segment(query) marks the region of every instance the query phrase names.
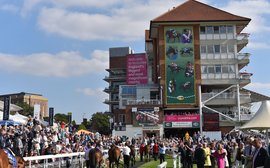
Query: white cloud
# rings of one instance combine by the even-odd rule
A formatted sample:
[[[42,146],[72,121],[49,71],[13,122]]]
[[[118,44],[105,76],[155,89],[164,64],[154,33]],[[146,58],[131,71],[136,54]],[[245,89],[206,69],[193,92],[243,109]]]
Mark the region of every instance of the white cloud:
[[[4,11],[13,13],[17,13],[19,10],[20,9],[16,6],[12,4],[2,4],[4,5],[0,5],[0,11]]]
[[[81,11],[77,11],[54,7],[43,7],[38,18],[38,24],[41,29],[49,33],[57,34],[66,37],[82,40],[118,40],[127,41],[141,39],[144,37],[144,30],[149,28],[150,20],[155,18],[174,6],[179,4],[179,2],[171,1],[166,1],[166,2],[159,0],[151,0],[146,2],[140,1],[123,1],[120,7],[116,5],[118,7],[111,7],[107,14],[93,13],[86,13]]]
[[[252,41],[248,43],[247,48],[254,49],[270,49],[270,46],[269,48],[270,44],[262,42],[252,42]]]
[[[270,32],[270,26],[267,20],[267,19],[266,15],[270,15],[270,2],[266,0],[239,0],[241,1],[230,0],[227,6],[223,7],[222,9],[231,13],[245,17],[251,18],[252,20],[246,28],[245,31],[249,32],[247,33],[252,33],[265,34],[266,32]]]
[[[105,101],[103,100],[108,99],[108,94],[104,92],[102,88],[93,89],[91,88],[78,88],[75,90],[79,93],[83,93],[81,94],[88,96],[93,96],[101,100],[101,101]]]
[[[42,0],[24,0],[23,5],[21,9],[21,15],[24,17],[36,6],[42,2]]]
[[[91,55],[91,58],[85,58],[79,54],[81,53],[70,51],[72,52],[61,52],[56,54],[44,53],[39,53],[28,55],[22,56],[7,54],[0,53],[0,71],[7,71],[13,73],[21,73],[38,76],[55,77],[65,77],[78,76],[88,74],[99,71],[103,71],[109,66],[108,59],[109,61],[108,51],[95,50]]]

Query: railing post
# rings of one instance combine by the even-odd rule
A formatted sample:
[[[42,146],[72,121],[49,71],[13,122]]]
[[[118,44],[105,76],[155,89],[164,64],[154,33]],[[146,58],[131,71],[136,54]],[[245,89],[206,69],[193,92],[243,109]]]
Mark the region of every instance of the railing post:
[[[31,159],[29,162],[29,168],[31,168]]]

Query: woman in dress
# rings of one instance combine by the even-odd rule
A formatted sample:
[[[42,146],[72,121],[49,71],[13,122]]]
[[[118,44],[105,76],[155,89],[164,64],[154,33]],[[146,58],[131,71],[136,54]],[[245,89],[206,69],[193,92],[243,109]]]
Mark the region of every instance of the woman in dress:
[[[210,149],[207,145],[207,143],[203,143],[203,150],[205,151],[205,155],[206,155],[204,167],[206,168],[210,168],[211,166],[211,161],[210,157],[211,153]]]
[[[226,150],[223,149],[223,145],[219,143],[217,146],[217,150],[215,151],[214,156],[216,158],[217,162],[218,168],[225,168],[225,162]]]

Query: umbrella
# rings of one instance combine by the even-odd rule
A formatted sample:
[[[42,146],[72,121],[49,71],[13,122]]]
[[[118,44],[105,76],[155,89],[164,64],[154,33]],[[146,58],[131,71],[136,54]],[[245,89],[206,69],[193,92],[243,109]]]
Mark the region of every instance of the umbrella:
[[[20,123],[12,120],[2,120],[1,122],[0,120],[0,125],[12,126],[19,125],[20,125]]]
[[[85,130],[82,129],[78,131],[77,130],[77,134],[82,134],[80,133],[89,134],[94,134],[92,132]]]

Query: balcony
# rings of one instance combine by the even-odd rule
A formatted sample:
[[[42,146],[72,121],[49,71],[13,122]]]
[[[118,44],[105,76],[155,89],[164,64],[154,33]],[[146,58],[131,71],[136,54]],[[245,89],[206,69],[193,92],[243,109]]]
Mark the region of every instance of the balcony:
[[[107,99],[103,102],[106,104],[110,104],[108,105],[112,104],[116,105],[119,104],[119,99],[115,99],[111,100]]]
[[[243,47],[244,47],[248,44],[248,40],[249,34],[247,33],[241,33],[236,36],[237,44],[237,52],[241,51]]]
[[[253,74],[252,73],[244,72],[239,72],[239,82],[241,86],[244,86],[250,83],[251,81],[251,77]]]
[[[206,105],[235,105],[237,102],[237,97],[236,93],[223,93],[219,95],[211,100],[207,102],[206,101]],[[246,93],[244,94],[240,93],[240,104],[243,104],[251,102],[250,94]],[[209,99],[218,93],[213,92],[211,93],[202,93],[202,101],[205,101]]]
[[[103,91],[107,93],[118,93],[119,92],[119,88],[117,87],[110,87],[112,86],[109,87],[104,89]]]
[[[120,75],[116,75],[112,76],[107,76],[102,80],[108,81],[106,82],[115,81],[125,81],[126,80],[126,76]]]
[[[160,105],[161,103],[161,101],[156,99],[147,99],[149,100],[145,99],[144,100],[140,99],[139,100],[137,99],[135,100],[127,100],[127,105]]]
[[[240,70],[241,69],[248,64],[249,64],[250,60],[250,53],[239,53],[237,54],[238,64],[238,69]]]

